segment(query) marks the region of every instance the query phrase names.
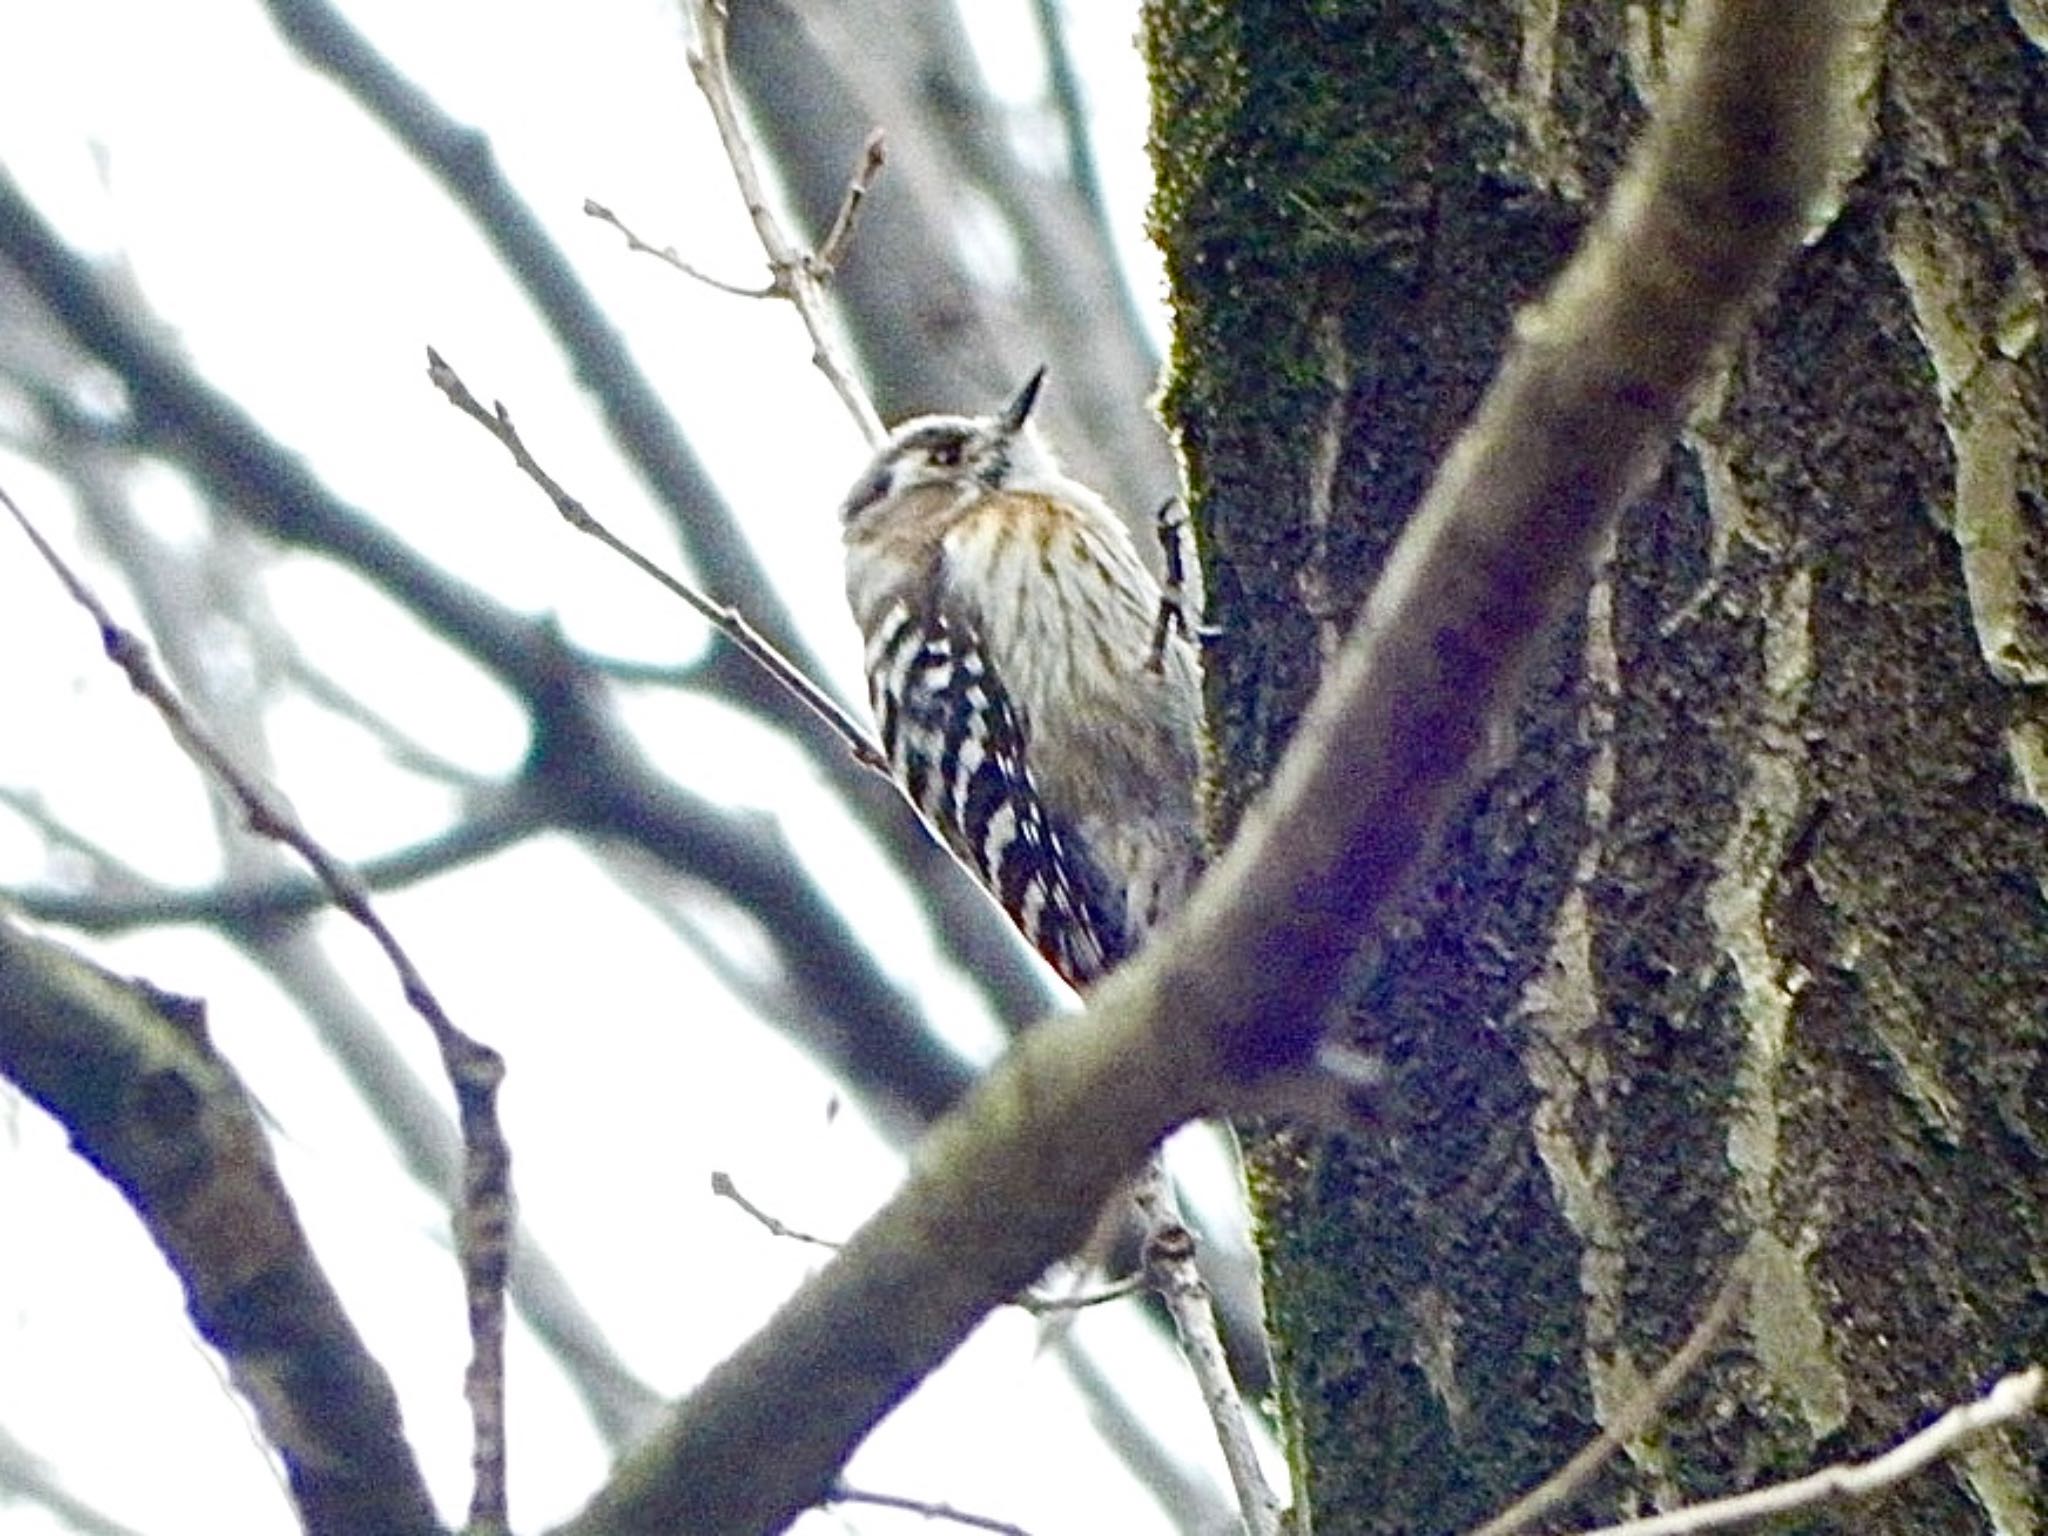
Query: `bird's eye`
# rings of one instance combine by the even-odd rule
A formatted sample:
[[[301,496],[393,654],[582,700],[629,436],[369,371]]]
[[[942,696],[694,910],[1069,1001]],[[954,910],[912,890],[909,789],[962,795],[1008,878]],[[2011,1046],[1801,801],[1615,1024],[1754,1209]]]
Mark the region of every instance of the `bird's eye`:
[[[961,464],[964,447],[962,442],[956,439],[949,439],[934,443],[929,452],[929,459],[933,466],[945,469],[957,468]]]

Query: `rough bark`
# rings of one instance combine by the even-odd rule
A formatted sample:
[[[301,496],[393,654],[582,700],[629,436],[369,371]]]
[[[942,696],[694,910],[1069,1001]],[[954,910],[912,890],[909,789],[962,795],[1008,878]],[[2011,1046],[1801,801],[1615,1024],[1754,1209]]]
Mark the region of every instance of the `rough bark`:
[[[2043,367],[2037,342],[2048,219],[2048,75],[2032,10],[1923,3],[1873,13],[1866,141],[1848,124],[1840,201],[1697,416],[1689,445],[1621,526],[1610,571],[1539,677],[1499,766],[1395,940],[1362,961],[1343,1030],[1392,1064],[1382,1123],[1340,1140],[1276,1131],[1252,1137],[1290,1438],[1317,1532],[1453,1530],[1472,1523],[1564,1459],[1675,1348],[1731,1263],[1751,1264],[1753,1295],[1706,1371],[1582,1506],[1590,1518],[1727,1490],[1883,1444],[2002,1371],[2048,1354],[2040,1235],[2048,1209],[2048,914],[2043,907]],[[1179,329],[1168,410],[1186,453],[1217,635],[1207,647],[1219,836],[1257,793],[1442,449],[1471,408],[1518,309],[1560,262],[1661,83],[1663,29],[1639,8],[1161,2],[1148,13],[1160,208]],[[2041,1521],[2048,1437],[2037,1427],[1960,1459],[1857,1517],[1863,1530],[2031,1529]]]

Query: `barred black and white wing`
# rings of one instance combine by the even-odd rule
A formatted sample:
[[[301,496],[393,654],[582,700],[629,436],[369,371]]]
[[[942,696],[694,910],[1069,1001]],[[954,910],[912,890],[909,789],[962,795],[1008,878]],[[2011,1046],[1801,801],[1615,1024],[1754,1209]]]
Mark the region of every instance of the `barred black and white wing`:
[[[866,659],[871,699],[892,773],[924,820],[997,899],[1024,936],[1066,980],[1079,987],[1095,980],[1126,953],[1121,893],[1094,864],[1081,841],[1049,814],[1033,780],[1027,727],[971,620],[937,611],[919,611],[899,598],[871,630]]]

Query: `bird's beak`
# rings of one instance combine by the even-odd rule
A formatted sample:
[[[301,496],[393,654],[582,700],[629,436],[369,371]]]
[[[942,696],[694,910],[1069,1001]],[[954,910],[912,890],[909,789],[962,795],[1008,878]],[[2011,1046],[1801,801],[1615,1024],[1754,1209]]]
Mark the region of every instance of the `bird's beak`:
[[[886,463],[877,463],[848,494],[839,511],[840,521],[844,524],[850,523],[863,511],[886,496],[892,483],[889,467]]]
[[[1046,368],[1042,364],[1030,377],[999,418],[999,427],[1004,437],[1013,436],[1021,430],[1034,405],[1045,376]]]

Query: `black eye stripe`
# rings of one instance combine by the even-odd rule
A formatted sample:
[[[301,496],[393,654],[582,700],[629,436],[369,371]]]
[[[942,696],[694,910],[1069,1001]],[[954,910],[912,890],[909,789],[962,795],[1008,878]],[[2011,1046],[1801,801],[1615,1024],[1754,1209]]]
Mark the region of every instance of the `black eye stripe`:
[[[956,465],[964,459],[973,434],[972,423],[947,421],[930,423],[905,434],[895,446],[897,452],[903,454],[920,454],[929,462],[944,465]]]

